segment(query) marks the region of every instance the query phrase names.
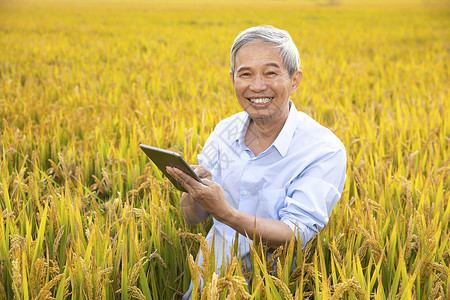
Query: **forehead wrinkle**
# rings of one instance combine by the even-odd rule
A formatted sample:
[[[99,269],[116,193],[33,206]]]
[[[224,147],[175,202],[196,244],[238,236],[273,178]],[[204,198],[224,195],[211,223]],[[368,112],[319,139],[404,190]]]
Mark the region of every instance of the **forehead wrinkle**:
[[[274,67],[280,69],[281,69],[280,65],[278,63],[270,62],[271,63],[267,63],[262,66],[267,67]],[[249,70],[253,69],[252,68],[248,66],[241,66],[243,67],[239,67],[237,71],[238,72]]]
[[[275,67],[281,69],[280,65],[277,63],[268,63],[264,65],[266,66],[270,66]]]

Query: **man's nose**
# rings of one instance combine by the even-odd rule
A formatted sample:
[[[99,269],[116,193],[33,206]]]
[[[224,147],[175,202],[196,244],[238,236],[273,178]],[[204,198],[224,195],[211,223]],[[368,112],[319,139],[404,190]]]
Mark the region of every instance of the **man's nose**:
[[[255,92],[259,92],[265,90],[267,87],[266,83],[263,77],[264,76],[258,75],[256,77],[255,75],[250,85],[250,89]]]

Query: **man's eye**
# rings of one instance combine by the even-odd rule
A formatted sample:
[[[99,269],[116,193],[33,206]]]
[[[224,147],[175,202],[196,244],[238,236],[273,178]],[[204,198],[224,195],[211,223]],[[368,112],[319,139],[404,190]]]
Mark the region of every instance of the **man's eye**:
[[[240,77],[249,77],[251,74],[247,72],[246,73],[242,73],[241,72]]]

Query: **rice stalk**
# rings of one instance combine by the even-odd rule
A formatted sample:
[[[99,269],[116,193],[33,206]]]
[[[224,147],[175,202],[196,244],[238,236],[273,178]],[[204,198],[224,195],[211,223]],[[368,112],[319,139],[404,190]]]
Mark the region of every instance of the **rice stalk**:
[[[135,299],[141,300],[145,300],[147,299],[140,289],[139,288],[135,286],[132,286],[128,288],[128,290],[130,297],[137,298]]]
[[[72,295],[72,292],[69,292],[69,290],[71,286],[71,277],[67,277],[65,280],[63,296],[63,299],[65,299]]]
[[[332,298],[333,299],[340,299],[345,292],[352,292],[356,294],[357,296],[361,297],[365,294],[361,287],[358,281],[354,276],[346,281],[338,284],[333,287],[334,292]]]
[[[290,299],[294,299],[287,285],[280,279],[274,276],[270,275],[269,275],[270,277],[273,281],[275,285],[283,294],[283,299],[289,300]]]
[[[19,261],[18,259],[14,259],[12,262],[12,284],[15,290],[16,295],[17,297],[21,297],[22,295],[21,290],[22,292],[22,273],[20,269]]]
[[[202,291],[201,300],[208,299],[219,299],[218,277],[217,273],[213,273],[211,279],[205,285],[205,286]]]
[[[53,257],[55,258],[57,257],[57,253],[59,249],[60,240],[64,233],[64,224],[58,231],[55,239],[53,245]]]
[[[59,274],[43,286],[39,292],[38,296],[37,294],[37,299],[47,299],[51,297],[51,289],[59,283],[60,281],[64,276],[64,274]]]
[[[266,267],[269,271],[272,267],[276,259],[277,259],[282,255],[283,251],[283,246],[280,246],[272,253],[271,257],[268,261],[267,260]]]
[[[7,295],[3,285],[4,284],[0,282],[0,299],[7,299]]]
[[[411,252],[415,244],[412,240],[413,238],[413,233],[414,221],[413,216],[411,213],[410,218],[408,224],[406,236],[404,254],[404,258],[406,262],[407,262],[411,254]]]
[[[166,269],[168,268],[165,262],[164,263],[164,259],[157,253],[156,254],[156,250],[149,256],[148,261],[150,261],[154,258],[158,261],[161,266]]]
[[[31,271],[30,276],[31,293],[32,297],[36,297],[37,296],[39,292],[45,284],[47,273],[48,265],[40,258],[35,261]]]
[[[149,259],[148,260],[145,256],[141,258],[133,265],[130,274],[128,278],[128,286],[133,287],[131,286],[135,286],[140,274],[140,270],[143,266]]]
[[[363,243],[357,252],[360,260],[364,260],[365,257],[367,253],[369,246],[374,256],[377,262],[380,258],[384,258],[383,253],[384,251],[379,241],[372,236],[368,231],[360,226],[358,228],[363,235],[365,239],[364,239]],[[383,261],[387,267],[387,261],[385,258]]]

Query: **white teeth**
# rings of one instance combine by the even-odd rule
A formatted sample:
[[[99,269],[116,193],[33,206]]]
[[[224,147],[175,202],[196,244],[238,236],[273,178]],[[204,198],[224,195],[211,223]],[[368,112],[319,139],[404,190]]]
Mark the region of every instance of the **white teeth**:
[[[263,104],[270,102],[273,98],[257,98],[253,99],[249,99],[252,103]]]

